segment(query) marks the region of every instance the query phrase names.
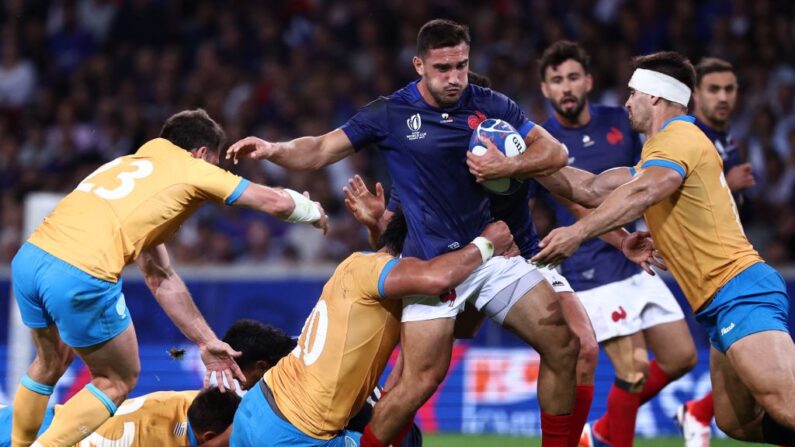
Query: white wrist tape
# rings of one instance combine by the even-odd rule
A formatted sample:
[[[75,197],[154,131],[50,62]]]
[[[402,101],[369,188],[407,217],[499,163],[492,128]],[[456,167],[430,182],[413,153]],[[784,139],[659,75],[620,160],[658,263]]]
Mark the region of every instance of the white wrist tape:
[[[691,96],[691,89],[682,82],[671,76],[652,70],[638,68],[634,72],[628,84],[629,87],[637,91],[662,98],[687,107]]]
[[[494,246],[492,242],[485,237],[479,236],[474,239],[471,243],[475,245],[479,250],[481,254],[482,260],[484,264],[491,259],[494,253]]]
[[[287,219],[288,222],[316,222],[321,218],[321,214],[317,205],[312,201],[301,194],[293,190],[285,188],[284,191],[288,193],[294,201],[295,205],[293,212]]]

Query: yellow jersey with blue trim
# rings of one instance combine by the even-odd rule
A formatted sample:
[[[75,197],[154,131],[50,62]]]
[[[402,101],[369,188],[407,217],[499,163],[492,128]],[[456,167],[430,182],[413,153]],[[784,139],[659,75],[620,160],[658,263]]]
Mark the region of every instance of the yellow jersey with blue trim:
[[[117,158],[101,166],[86,178],[56,206],[54,210],[33,233],[27,241],[49,253],[97,278],[116,283],[124,266],[135,260],[142,251],[167,240],[177,231],[181,224],[208,199],[233,204],[249,184],[247,180],[203,160],[195,158],[187,151],[162,138],[157,138],[146,143],[133,154]]]
[[[265,374],[265,379],[273,394],[276,405],[290,423],[307,435],[319,439],[330,439],[344,429],[350,419],[360,410],[379,379],[399,338],[402,299],[384,300],[384,282],[389,272],[399,260],[387,254],[358,252],[351,255],[339,265],[324,287],[320,298],[307,320],[293,352],[283,358]]]
[[[107,446],[122,447],[181,446],[194,446],[199,445],[187,419],[188,408],[199,391],[169,391],[157,392],[126,400],[119,406],[115,415],[107,420],[91,434],[74,447],[103,447]],[[61,407],[55,406],[56,416]]]
[[[674,193],[647,209],[644,217],[657,247],[662,254],[693,310],[697,311],[726,283],[749,266],[762,260],[745,236],[735,203],[723,173],[723,163],[712,143],[693,122],[693,117],[677,116],[667,121],[659,132],[644,144],[637,170],[655,166],[673,169],[683,178],[682,184]]]

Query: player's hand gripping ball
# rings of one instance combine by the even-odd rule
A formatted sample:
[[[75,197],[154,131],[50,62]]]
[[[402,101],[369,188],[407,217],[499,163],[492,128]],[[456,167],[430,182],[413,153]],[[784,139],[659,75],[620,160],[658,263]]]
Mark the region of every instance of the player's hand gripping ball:
[[[481,156],[485,154],[487,149],[481,140],[487,139],[491,140],[502,154],[507,157],[514,157],[520,155],[527,149],[523,138],[512,125],[505,121],[497,119],[486,119],[474,130],[470,139],[469,149],[475,156]],[[521,184],[520,180],[508,178],[483,181],[483,186],[490,191],[499,194],[508,195],[515,191]]]

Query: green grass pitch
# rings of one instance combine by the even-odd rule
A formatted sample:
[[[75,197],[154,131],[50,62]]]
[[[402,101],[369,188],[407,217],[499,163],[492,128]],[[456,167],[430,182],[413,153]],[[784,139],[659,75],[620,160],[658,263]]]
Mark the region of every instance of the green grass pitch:
[[[474,436],[452,435],[424,435],[423,447],[539,447],[541,443],[539,438],[529,438],[494,436]],[[676,437],[667,437],[665,438],[656,438],[652,439],[638,438],[635,442],[635,447],[685,447],[682,438]],[[751,444],[730,440],[713,438],[711,442],[711,447],[733,447],[749,445],[761,445],[759,444]]]

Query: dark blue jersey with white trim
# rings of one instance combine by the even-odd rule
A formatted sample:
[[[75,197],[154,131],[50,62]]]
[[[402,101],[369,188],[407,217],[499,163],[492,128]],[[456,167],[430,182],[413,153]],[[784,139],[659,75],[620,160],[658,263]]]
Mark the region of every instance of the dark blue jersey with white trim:
[[[461,247],[477,237],[492,218],[486,193],[469,172],[466,160],[470,136],[478,124],[487,118],[502,119],[514,126],[524,138],[534,125],[514,102],[502,94],[490,89],[469,85],[455,105],[443,109],[428,105],[421,96],[415,81],[387,97],[381,97],[364,107],[341,128],[357,150],[374,143],[383,154],[391,177],[393,190],[399,195],[402,209],[408,222],[409,232],[404,245],[403,255],[429,259],[439,254]]]

